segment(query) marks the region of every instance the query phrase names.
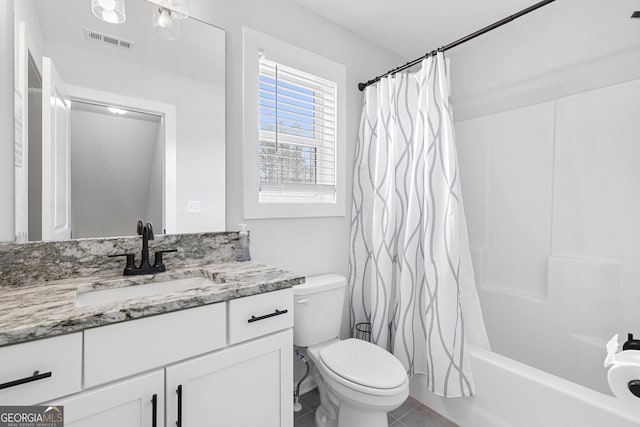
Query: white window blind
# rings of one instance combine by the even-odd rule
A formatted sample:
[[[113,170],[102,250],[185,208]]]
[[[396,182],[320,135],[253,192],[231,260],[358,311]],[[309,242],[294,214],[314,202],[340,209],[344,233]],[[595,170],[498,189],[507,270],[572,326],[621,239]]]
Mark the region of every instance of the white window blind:
[[[336,83],[302,71],[270,61],[261,56],[259,64],[259,110],[258,114],[259,130],[259,164],[260,202],[273,203],[294,202],[336,202]]]

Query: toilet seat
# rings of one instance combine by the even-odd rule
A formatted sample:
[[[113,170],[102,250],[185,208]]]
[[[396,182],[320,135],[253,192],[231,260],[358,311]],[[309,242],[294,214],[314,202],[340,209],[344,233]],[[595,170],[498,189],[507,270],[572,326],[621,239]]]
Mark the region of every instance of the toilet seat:
[[[407,387],[408,380],[406,372],[403,366],[397,358],[383,349],[371,343],[351,338],[343,341],[337,341],[319,350],[318,360],[324,369],[325,373],[334,381],[352,390],[370,395],[385,396],[394,395]]]

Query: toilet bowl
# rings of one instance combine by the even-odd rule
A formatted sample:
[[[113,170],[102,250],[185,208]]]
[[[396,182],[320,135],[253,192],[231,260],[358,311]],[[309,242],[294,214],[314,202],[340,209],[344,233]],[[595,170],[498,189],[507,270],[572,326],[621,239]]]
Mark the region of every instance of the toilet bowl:
[[[388,427],[387,412],[396,409],[407,399],[409,391],[409,383],[405,369],[397,358],[382,348],[365,341],[354,339],[339,340],[338,335],[340,328],[346,283],[346,278],[336,275],[308,277],[305,284],[294,286],[294,293],[296,304],[294,312],[294,344],[300,347],[307,347],[307,354],[312,364],[312,376],[319,390],[321,405],[316,411],[316,426],[323,427]]]

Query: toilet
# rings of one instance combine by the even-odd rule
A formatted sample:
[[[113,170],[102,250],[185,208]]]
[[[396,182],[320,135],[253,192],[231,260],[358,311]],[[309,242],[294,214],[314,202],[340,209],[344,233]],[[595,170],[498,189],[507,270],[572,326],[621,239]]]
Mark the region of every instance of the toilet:
[[[387,413],[399,407],[409,395],[409,382],[405,369],[399,360],[389,352],[371,343],[353,338],[344,340],[339,338],[347,282],[341,275],[330,274],[306,278],[305,284],[294,286],[294,345],[305,348],[308,357],[312,363],[311,374],[318,388],[321,404],[316,410],[316,427],[388,427]]]

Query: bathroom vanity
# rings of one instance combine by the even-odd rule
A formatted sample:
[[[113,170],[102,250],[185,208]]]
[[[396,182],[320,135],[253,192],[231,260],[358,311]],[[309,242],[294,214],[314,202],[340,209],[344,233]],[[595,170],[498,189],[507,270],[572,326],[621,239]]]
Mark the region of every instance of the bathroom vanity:
[[[79,277],[1,287],[0,336],[0,405],[64,405],[65,426],[189,426],[220,425],[293,427],[292,389],[293,379],[292,361],[293,286],[304,281],[301,276],[254,262],[239,263],[224,261],[214,263],[173,269],[165,273],[124,278],[119,275]]]

